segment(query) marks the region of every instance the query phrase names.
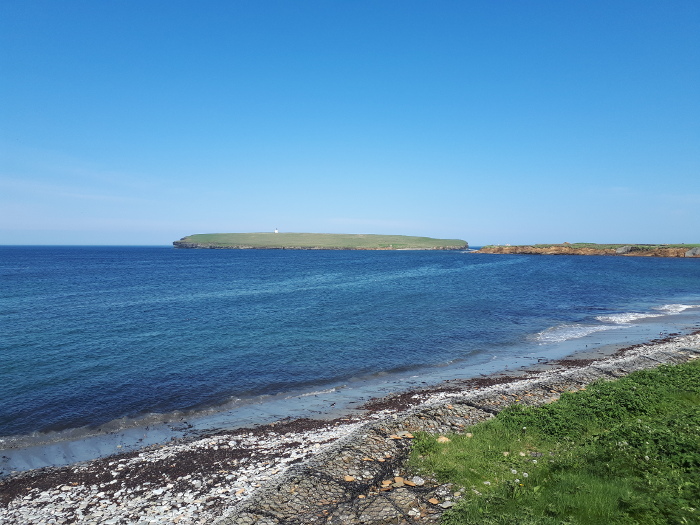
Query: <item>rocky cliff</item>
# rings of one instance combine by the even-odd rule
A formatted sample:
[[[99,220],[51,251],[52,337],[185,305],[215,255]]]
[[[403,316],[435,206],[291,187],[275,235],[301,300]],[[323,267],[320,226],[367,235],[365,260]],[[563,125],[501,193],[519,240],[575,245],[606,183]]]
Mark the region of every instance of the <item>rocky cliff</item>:
[[[616,247],[597,248],[588,246],[582,247],[563,244],[564,245],[538,246],[488,246],[480,249],[477,253],[515,254],[573,255],[594,255],[627,256],[668,257],[700,257],[700,249],[696,248],[689,249],[685,248],[656,246],[639,246],[633,245]]]

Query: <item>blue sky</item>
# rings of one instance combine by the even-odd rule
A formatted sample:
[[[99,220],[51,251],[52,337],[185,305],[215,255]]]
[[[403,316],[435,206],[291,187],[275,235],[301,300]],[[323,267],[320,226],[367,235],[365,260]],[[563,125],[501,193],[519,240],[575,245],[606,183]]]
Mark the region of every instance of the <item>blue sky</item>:
[[[0,1],[0,244],[166,244],[192,233],[270,231],[404,234],[466,239],[470,244],[552,242],[700,242],[700,2],[692,1],[290,1]]]

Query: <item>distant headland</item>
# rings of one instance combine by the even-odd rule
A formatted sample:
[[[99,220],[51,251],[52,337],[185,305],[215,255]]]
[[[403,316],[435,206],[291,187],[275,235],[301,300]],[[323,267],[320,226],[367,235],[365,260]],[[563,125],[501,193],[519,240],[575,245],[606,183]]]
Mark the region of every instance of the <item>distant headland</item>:
[[[515,246],[505,245],[490,245],[482,247],[477,253],[507,254],[534,254],[557,255],[598,255],[621,256],[644,256],[667,257],[700,257],[700,244],[606,244],[584,243],[565,243],[559,244],[540,244]]]
[[[468,248],[468,242],[458,239],[439,239],[424,237],[397,235],[355,234],[286,233],[280,233],[276,232],[198,234],[187,236],[172,243],[176,248],[195,249],[278,249],[301,250],[464,250]]]

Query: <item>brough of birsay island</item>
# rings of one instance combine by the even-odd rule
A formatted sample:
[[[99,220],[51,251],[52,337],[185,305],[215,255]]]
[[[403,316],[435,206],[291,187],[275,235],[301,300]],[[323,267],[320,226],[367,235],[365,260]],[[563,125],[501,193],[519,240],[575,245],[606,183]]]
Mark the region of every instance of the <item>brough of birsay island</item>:
[[[468,248],[468,242],[457,239],[435,239],[427,237],[419,237],[399,235],[288,233],[279,233],[276,229],[275,233],[244,233],[200,234],[188,236],[172,243],[177,248],[238,249],[308,249],[317,250],[321,249],[346,250],[464,250]]]

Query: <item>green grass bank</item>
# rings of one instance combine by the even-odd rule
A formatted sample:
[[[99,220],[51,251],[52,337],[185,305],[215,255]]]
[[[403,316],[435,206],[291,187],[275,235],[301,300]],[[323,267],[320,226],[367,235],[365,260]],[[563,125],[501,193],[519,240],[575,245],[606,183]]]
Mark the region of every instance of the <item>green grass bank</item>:
[[[435,435],[422,434],[416,442],[411,457],[412,468],[421,473],[432,473],[442,482],[451,482],[465,495],[455,506],[444,514],[442,523],[446,525],[615,524],[700,524],[700,359],[685,364],[635,372],[618,380],[593,383],[583,391],[563,394],[559,400],[551,404],[532,408],[514,406],[503,411],[496,418],[471,428],[469,434],[449,435],[449,442],[438,442]]]
[[[190,235],[172,243],[178,248],[249,249],[322,249],[345,250],[462,250],[468,247],[467,242],[459,239],[438,239],[434,238],[396,235],[295,233],[263,233],[223,233]]]

